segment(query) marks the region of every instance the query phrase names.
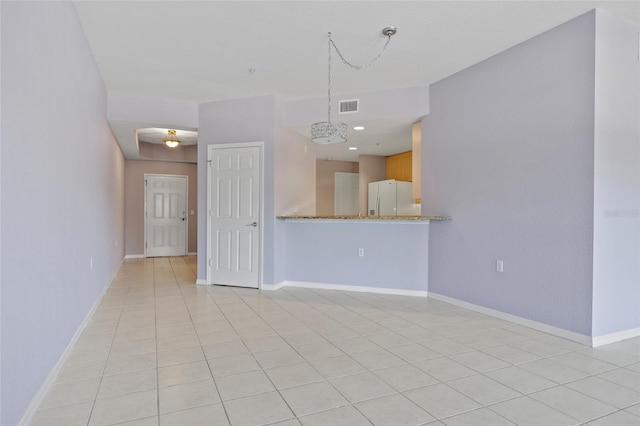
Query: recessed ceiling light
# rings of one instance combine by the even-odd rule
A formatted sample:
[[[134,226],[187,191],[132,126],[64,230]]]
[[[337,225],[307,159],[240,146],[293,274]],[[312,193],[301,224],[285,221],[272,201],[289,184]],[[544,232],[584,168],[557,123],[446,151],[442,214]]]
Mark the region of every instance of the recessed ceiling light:
[[[348,150],[350,150],[354,151],[358,149],[357,147],[352,147],[354,146],[348,148]]]
[[[354,125],[353,130],[363,130],[366,128],[362,126],[355,126]]]

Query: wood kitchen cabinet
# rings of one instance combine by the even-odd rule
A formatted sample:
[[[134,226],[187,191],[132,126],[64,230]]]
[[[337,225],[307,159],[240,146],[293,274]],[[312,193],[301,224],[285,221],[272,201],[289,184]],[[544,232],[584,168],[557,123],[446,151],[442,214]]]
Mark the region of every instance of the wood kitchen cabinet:
[[[387,157],[386,168],[386,179],[394,179],[400,181],[405,181],[412,182],[412,151],[408,151],[403,153],[398,154]]]

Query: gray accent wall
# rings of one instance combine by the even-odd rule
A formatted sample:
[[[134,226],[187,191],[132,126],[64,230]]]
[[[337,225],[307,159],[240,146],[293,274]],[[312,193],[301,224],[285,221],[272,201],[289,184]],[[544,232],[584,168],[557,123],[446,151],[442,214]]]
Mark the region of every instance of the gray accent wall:
[[[188,238],[187,253],[195,253],[197,249],[197,204],[197,165],[187,163],[139,160],[125,160],[125,255],[130,256],[144,256],[145,250],[144,246],[145,224],[144,212],[145,200],[145,174],[152,174],[183,175],[188,177],[188,208],[187,215],[188,219],[187,232]]]
[[[315,214],[320,216],[335,215],[335,172],[359,173],[359,162],[318,159],[316,163],[315,187],[316,201],[316,205]]]
[[[1,288],[1,406],[0,423],[5,426],[17,424],[119,267],[124,257],[124,158],[106,121],[106,91],[72,2],[1,2],[2,154],[0,172],[2,253]]]
[[[454,220],[431,229],[429,283],[431,292],[593,337],[640,327],[638,199],[639,195],[638,68],[638,28],[596,9],[432,85],[430,115],[423,118],[422,189],[423,212],[452,215]],[[606,217],[605,210],[626,211],[625,217]],[[504,272],[496,272],[496,260],[504,260]]]

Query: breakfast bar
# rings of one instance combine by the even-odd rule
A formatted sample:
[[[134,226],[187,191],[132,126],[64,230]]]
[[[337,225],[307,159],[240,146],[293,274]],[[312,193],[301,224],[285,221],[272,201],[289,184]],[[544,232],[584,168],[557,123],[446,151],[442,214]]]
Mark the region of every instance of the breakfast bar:
[[[428,282],[429,227],[431,223],[450,220],[448,216],[278,216],[279,226],[284,226],[285,244],[285,281],[273,287],[292,286],[374,292],[404,295],[427,296]]]

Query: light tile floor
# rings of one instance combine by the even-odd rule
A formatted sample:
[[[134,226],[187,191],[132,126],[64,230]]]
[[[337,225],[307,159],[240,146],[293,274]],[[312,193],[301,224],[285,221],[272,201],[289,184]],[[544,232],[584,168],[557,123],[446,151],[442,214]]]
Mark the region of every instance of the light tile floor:
[[[32,425],[276,425],[514,425],[640,425],[640,338],[633,339],[593,349],[538,331],[430,299],[347,292],[300,289],[283,289],[273,292],[228,287],[195,285],[196,257],[126,260],[35,416]]]

